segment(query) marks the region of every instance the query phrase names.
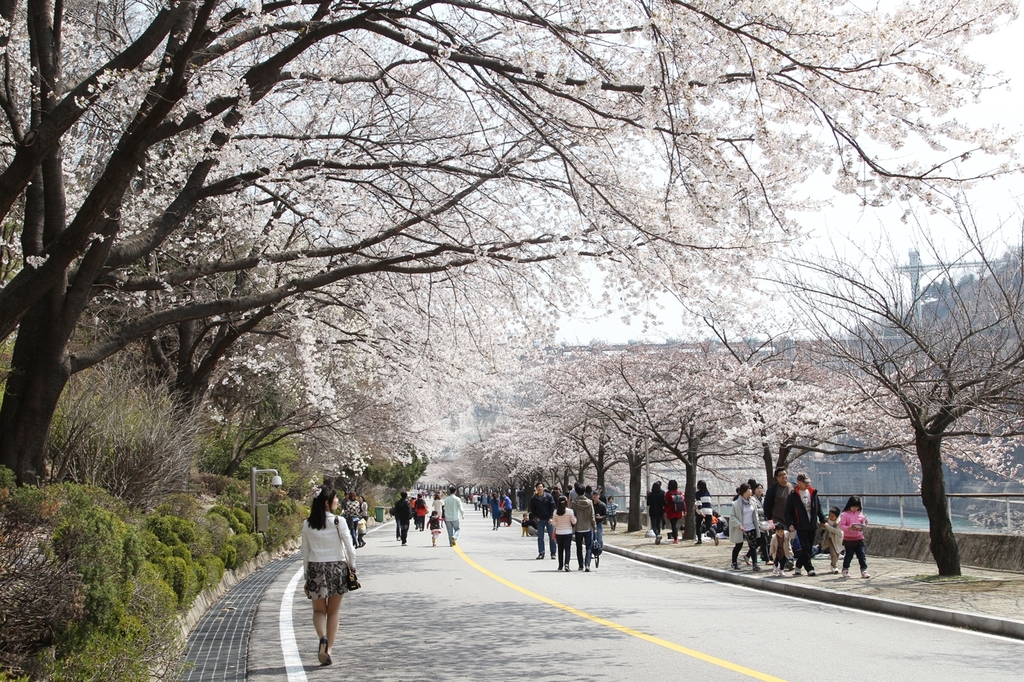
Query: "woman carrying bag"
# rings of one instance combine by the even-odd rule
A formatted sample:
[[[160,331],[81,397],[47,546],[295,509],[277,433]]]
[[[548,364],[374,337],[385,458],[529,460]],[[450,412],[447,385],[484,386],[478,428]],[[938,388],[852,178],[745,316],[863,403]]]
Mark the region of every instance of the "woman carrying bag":
[[[334,514],[338,506],[338,497],[333,489],[324,487],[312,502],[309,518],[302,525],[302,546],[305,582],[304,589],[306,596],[313,601],[313,623],[319,638],[318,659],[323,666],[332,664],[331,654],[339,623],[339,612],[343,594],[353,588],[358,587],[355,564],[355,550],[350,533],[342,529],[341,517]]]

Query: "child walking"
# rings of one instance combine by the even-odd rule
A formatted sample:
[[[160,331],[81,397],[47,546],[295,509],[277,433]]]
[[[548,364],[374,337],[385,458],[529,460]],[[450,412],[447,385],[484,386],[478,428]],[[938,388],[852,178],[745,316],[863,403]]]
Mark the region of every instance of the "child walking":
[[[775,532],[771,539],[770,550],[770,556],[773,560],[774,566],[772,576],[782,576],[784,568],[788,561],[792,560],[793,554],[791,544],[787,539],[784,525],[780,523],[775,526]]]
[[[366,546],[365,538],[367,531],[367,526],[366,519],[360,517],[357,523],[357,540],[356,547],[360,548]]]
[[[437,539],[440,535],[442,531],[441,526],[441,520],[438,511],[433,510],[428,521],[428,527],[431,534],[432,546],[436,546]]]
[[[868,523],[867,517],[862,513],[860,500],[856,497],[850,497],[839,519],[839,527],[843,532],[843,544],[845,551],[842,574],[844,578],[849,576],[849,568],[855,553],[861,570],[861,578],[869,578],[865,553],[864,535],[863,531]]]
[[[822,553],[829,551],[831,565],[830,572],[834,574],[840,573],[837,565],[844,539],[844,532],[839,528],[838,521],[841,513],[839,507],[833,507],[829,510],[829,514],[825,525],[823,528],[823,536],[820,547]]]

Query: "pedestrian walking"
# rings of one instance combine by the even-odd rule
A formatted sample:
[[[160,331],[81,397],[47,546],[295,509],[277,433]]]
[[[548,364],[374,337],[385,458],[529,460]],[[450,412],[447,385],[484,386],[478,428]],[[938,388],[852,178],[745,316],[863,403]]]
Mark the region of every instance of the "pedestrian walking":
[[[428,507],[425,499],[423,493],[418,493],[414,506],[415,522],[415,526],[418,531],[424,531],[426,518],[428,511]]]
[[[410,522],[412,515],[412,509],[408,499],[408,493],[405,491],[401,491],[399,499],[394,506],[393,513],[399,531],[398,538],[401,542],[402,546],[406,546]]]
[[[607,509],[607,517],[609,529],[614,532],[617,524],[617,516],[618,506],[614,500],[614,496],[608,496]]]
[[[661,540],[661,535],[660,535],[663,518],[665,503],[665,493],[661,490],[661,481],[656,481],[647,496],[648,515],[652,531],[654,532],[655,538],[655,544],[660,544]]]
[[[490,513],[492,520],[492,530],[497,530],[501,521],[501,509],[502,501],[496,494],[491,494],[490,499]]]
[[[665,494],[664,515],[669,524],[671,529],[668,536],[674,544],[678,544],[679,538],[679,524],[685,513],[685,498],[682,491],[678,488],[678,483],[674,478],[668,482],[668,489]]]
[[[572,543],[576,521],[573,510],[567,508],[567,499],[563,496],[559,496],[556,503],[556,509],[552,518],[554,533],[556,539],[558,562],[558,570],[568,572]]]
[[[699,480],[696,485],[696,490],[695,495],[698,514],[697,520],[698,524],[696,544],[702,544],[702,540],[704,536],[710,533],[714,541],[715,546],[719,544],[717,533],[714,527],[712,498],[705,481]]]
[[[751,500],[752,491],[747,483],[743,483],[737,489],[737,496],[733,503],[729,526],[730,534],[730,541],[734,543],[732,554],[732,569],[739,570],[738,559],[739,553],[745,541],[753,556],[752,570],[759,571],[756,549],[757,539],[760,533],[757,522],[756,503]]]
[[[870,578],[867,569],[864,529],[868,524],[868,518],[863,514],[859,497],[850,497],[840,517],[839,526],[843,532],[843,544],[845,551],[842,574],[843,577],[848,577],[853,556],[856,555],[861,571],[862,578]]]
[[[444,500],[444,505],[443,514],[450,544],[450,546],[456,547],[460,532],[460,520],[464,519],[464,513],[461,499],[456,494],[456,486],[449,486],[449,494]]]
[[[748,551],[746,558],[748,561],[753,559],[754,553],[759,554],[763,562],[767,564],[768,560],[768,537],[769,525],[762,504],[764,489],[762,485],[751,479],[747,482],[752,492],[750,500],[754,503],[759,533],[757,540],[756,552],[752,552]]]
[[[529,503],[530,518],[536,525],[538,544],[538,561],[545,558],[545,541],[549,543],[551,560],[556,558],[556,542],[550,533],[551,519],[555,511],[556,505],[555,501],[551,494],[547,493],[543,482],[536,485],[534,494]]]
[[[441,533],[441,519],[439,513],[436,511],[432,511],[428,523],[429,528],[431,535],[432,546],[436,546],[437,540]]]
[[[354,491],[348,492],[344,503],[343,514],[354,544],[357,540],[357,524],[360,517],[361,505]]]
[[[839,520],[841,513],[839,507],[835,506],[830,509],[824,526],[822,530],[822,538],[819,548],[821,553],[828,552],[830,559],[830,574],[838,574],[839,570],[837,565],[840,554],[843,549],[844,534],[842,530],[839,526]]]
[[[302,523],[302,546],[305,594],[312,602],[314,627],[319,638],[318,659],[321,665],[330,665],[332,661],[331,655],[338,628],[340,607],[344,593],[348,591],[348,578],[350,573],[354,576],[356,569],[355,550],[350,533],[341,527],[342,517],[335,515],[338,505],[337,493],[331,488],[323,487],[312,501],[309,518]]]
[[[586,496],[584,487],[580,483],[576,483],[574,487],[576,494],[571,506],[576,521],[575,530],[575,540],[578,565],[578,570],[589,572],[592,559],[592,552],[594,525],[594,507],[592,501]]]
[[[440,491],[435,491],[434,494],[433,499],[431,502],[431,511],[437,512],[439,518],[443,518],[444,502],[440,493]]]
[[[799,549],[795,548],[796,560],[795,576],[799,576],[802,567],[807,569],[807,575],[814,576],[815,572],[811,559],[811,552],[817,527],[825,525],[825,518],[822,512],[817,493],[810,485],[811,481],[807,474],[802,473],[797,476],[797,486],[787,499],[786,508],[786,525],[791,532],[795,532],[799,543]]]

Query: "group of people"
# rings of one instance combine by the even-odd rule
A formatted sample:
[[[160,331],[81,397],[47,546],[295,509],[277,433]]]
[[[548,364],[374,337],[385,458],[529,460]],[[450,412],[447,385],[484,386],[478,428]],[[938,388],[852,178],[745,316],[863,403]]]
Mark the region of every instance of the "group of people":
[[[843,509],[832,507],[826,516],[808,474],[798,474],[795,487],[789,483],[788,472],[784,467],[774,471],[775,482],[766,490],[753,479],[738,486],[729,514],[728,537],[733,545],[731,567],[739,571],[739,556],[745,545],[744,561],[755,571],[761,571],[759,561],[773,564],[773,575],[780,576],[791,569],[796,577],[805,571],[808,576],[817,575],[812,560],[813,556],[827,554],[830,560],[830,572],[848,577],[852,560],[856,556],[863,579],[868,577],[864,530],[868,523],[859,498],[851,496]],[[679,540],[679,521],[685,513],[685,500],[675,480],[668,481],[668,491],[662,491],[660,482],[654,483],[647,499],[649,517],[656,544],[661,543],[661,531],[665,522],[671,526],[667,536],[676,544]],[[718,545],[721,526],[713,507],[711,495],[704,481],[698,481],[695,495],[698,520],[697,545],[708,535]],[[843,560],[842,571],[837,566],[841,556]]]
[[[464,509],[461,498],[456,494],[457,490],[455,486],[449,486],[447,497],[441,498],[441,491],[435,491],[431,500],[429,494],[418,492],[415,500],[410,501],[408,492],[402,491],[390,513],[396,522],[396,540],[401,541],[402,546],[407,546],[410,523],[414,523],[414,528],[418,531],[430,530],[432,545],[436,545],[443,524],[447,531],[450,546],[456,546],[460,530],[460,523],[464,518]]]
[[[537,484],[533,497],[529,501],[529,513],[522,518],[523,529],[536,533],[538,544],[538,560],[544,560],[546,545],[550,552],[550,558],[558,561],[558,571],[570,571],[572,542],[576,545],[577,570],[586,572],[598,567],[603,549],[603,531],[606,520],[613,519],[617,509],[613,497],[605,498],[601,491],[578,482],[570,488],[568,495],[563,495],[559,486],[555,485],[551,492],[546,492],[544,484]]]

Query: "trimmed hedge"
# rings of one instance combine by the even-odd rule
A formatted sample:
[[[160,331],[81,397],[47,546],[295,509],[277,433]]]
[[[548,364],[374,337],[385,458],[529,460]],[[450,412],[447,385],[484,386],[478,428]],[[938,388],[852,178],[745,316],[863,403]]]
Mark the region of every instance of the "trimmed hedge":
[[[147,682],[151,679],[175,679],[180,669],[182,642],[178,641],[178,615],[190,608],[199,591],[218,584],[227,569],[236,568],[266,549],[273,549],[297,535],[308,510],[287,498],[271,503],[272,522],[266,538],[250,532],[252,516],[229,495],[207,511],[192,497],[175,494],[149,514],[140,515],[98,488],[69,484],[35,488],[15,488],[9,472],[0,467],[0,519],[8,527],[29,522],[33,532],[19,536],[39,546],[26,551],[43,553],[57,568],[66,567],[77,577],[75,603],[80,605],[75,616],[56,623],[51,643],[40,639],[25,642],[19,651],[36,651],[35,655],[0,662],[0,682],[20,680],[19,675],[63,681],[116,679],[120,682]],[[30,588],[0,573],[0,589],[17,597],[17,590]],[[7,642],[19,632],[0,632]]]

